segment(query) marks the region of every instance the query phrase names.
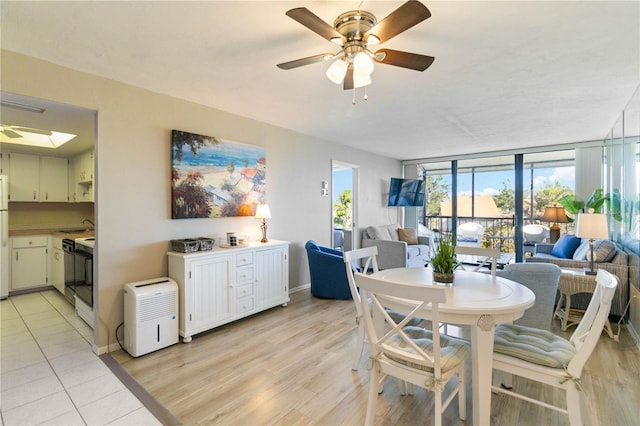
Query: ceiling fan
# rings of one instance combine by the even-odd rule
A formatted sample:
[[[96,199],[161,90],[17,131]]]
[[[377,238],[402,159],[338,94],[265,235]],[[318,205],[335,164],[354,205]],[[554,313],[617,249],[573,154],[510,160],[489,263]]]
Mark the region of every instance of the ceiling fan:
[[[329,68],[326,73],[327,77],[336,84],[342,83],[345,90],[371,85],[371,75],[375,62],[420,71],[427,69],[434,61],[435,57],[389,49],[380,49],[373,53],[367,46],[383,43],[430,17],[430,13],[426,6],[416,0],[409,0],[379,22],[372,13],[360,10],[346,12],[337,17],[332,27],[305,7],[295,8],[287,11],[286,15],[328,40],[342,47],[338,53],[325,53],[278,64],[279,68],[287,70],[315,63],[338,58]]]

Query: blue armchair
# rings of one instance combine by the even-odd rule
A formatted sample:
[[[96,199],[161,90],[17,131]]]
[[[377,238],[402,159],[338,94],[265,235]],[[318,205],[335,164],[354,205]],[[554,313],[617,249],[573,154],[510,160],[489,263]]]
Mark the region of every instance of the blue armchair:
[[[351,299],[351,294],[348,281],[342,252],[334,249],[319,246],[315,241],[309,240],[305,245],[309,265],[311,285],[311,292],[315,297],[330,299]]]

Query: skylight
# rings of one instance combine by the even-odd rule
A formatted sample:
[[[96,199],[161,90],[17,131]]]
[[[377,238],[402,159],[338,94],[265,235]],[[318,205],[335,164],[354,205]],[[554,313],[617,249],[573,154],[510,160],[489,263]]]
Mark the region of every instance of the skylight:
[[[54,149],[59,147],[76,137],[78,135],[61,132],[37,129],[13,125],[3,124],[0,127],[0,143],[6,143],[24,145],[45,148],[50,148]]]

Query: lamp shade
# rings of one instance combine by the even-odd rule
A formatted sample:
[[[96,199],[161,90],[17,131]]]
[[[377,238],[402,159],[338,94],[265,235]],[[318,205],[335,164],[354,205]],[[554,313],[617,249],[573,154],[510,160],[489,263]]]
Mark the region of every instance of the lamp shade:
[[[344,60],[340,59],[334,62],[326,71],[326,75],[328,79],[337,84],[341,84],[345,76],[348,68],[347,64]]]
[[[365,72],[361,70],[355,69],[353,75],[353,86],[354,88],[358,88],[369,85],[373,82],[372,81],[370,75]]]
[[[371,75],[374,69],[374,65],[372,59],[366,52],[360,52],[355,55],[353,62],[355,71],[359,70],[367,75]]]
[[[598,214],[594,213],[590,214],[586,214],[582,213],[577,215],[576,222],[576,236],[580,238],[599,239],[609,239],[607,219],[605,214]]]
[[[268,204],[259,204],[256,209],[256,213],[255,217],[261,219],[267,219],[271,218],[271,215],[270,210]]]
[[[568,223],[568,219],[566,215],[564,207],[553,206],[551,207],[546,207],[543,215],[541,219],[542,221],[558,223]]]

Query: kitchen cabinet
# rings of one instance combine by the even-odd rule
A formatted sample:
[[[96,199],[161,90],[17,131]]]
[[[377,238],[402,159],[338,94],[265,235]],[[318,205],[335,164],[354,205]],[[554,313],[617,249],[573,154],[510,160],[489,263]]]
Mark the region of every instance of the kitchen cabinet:
[[[49,202],[69,202],[68,183],[68,160],[65,158],[40,156],[40,201]]]
[[[70,197],[72,201],[81,202],[90,202],[94,201],[94,151],[90,150],[77,156],[72,159],[70,169],[70,174],[71,178],[69,184]]]
[[[14,291],[44,286],[48,285],[47,273],[48,253],[48,235],[35,235],[33,236],[11,237],[11,244],[12,250],[10,291]]]
[[[51,248],[49,261],[50,269],[49,280],[51,285],[53,285],[60,293],[64,295],[64,252],[62,248],[62,237],[51,237]]]
[[[8,154],[9,160],[9,201],[39,201],[40,194],[39,185],[40,181],[39,168],[39,156],[12,152]]]
[[[272,241],[266,243],[250,243],[246,247],[230,248],[220,248],[215,246],[213,250],[190,253],[168,252],[168,275],[178,283],[180,308],[179,317],[179,332],[185,343],[189,343],[194,335],[256,313],[280,305],[286,306],[289,301],[288,290],[288,242]]]
[[[9,201],[32,201],[55,202],[65,202],[69,201],[68,190],[68,162],[66,158],[42,156],[11,152],[9,155]]]

